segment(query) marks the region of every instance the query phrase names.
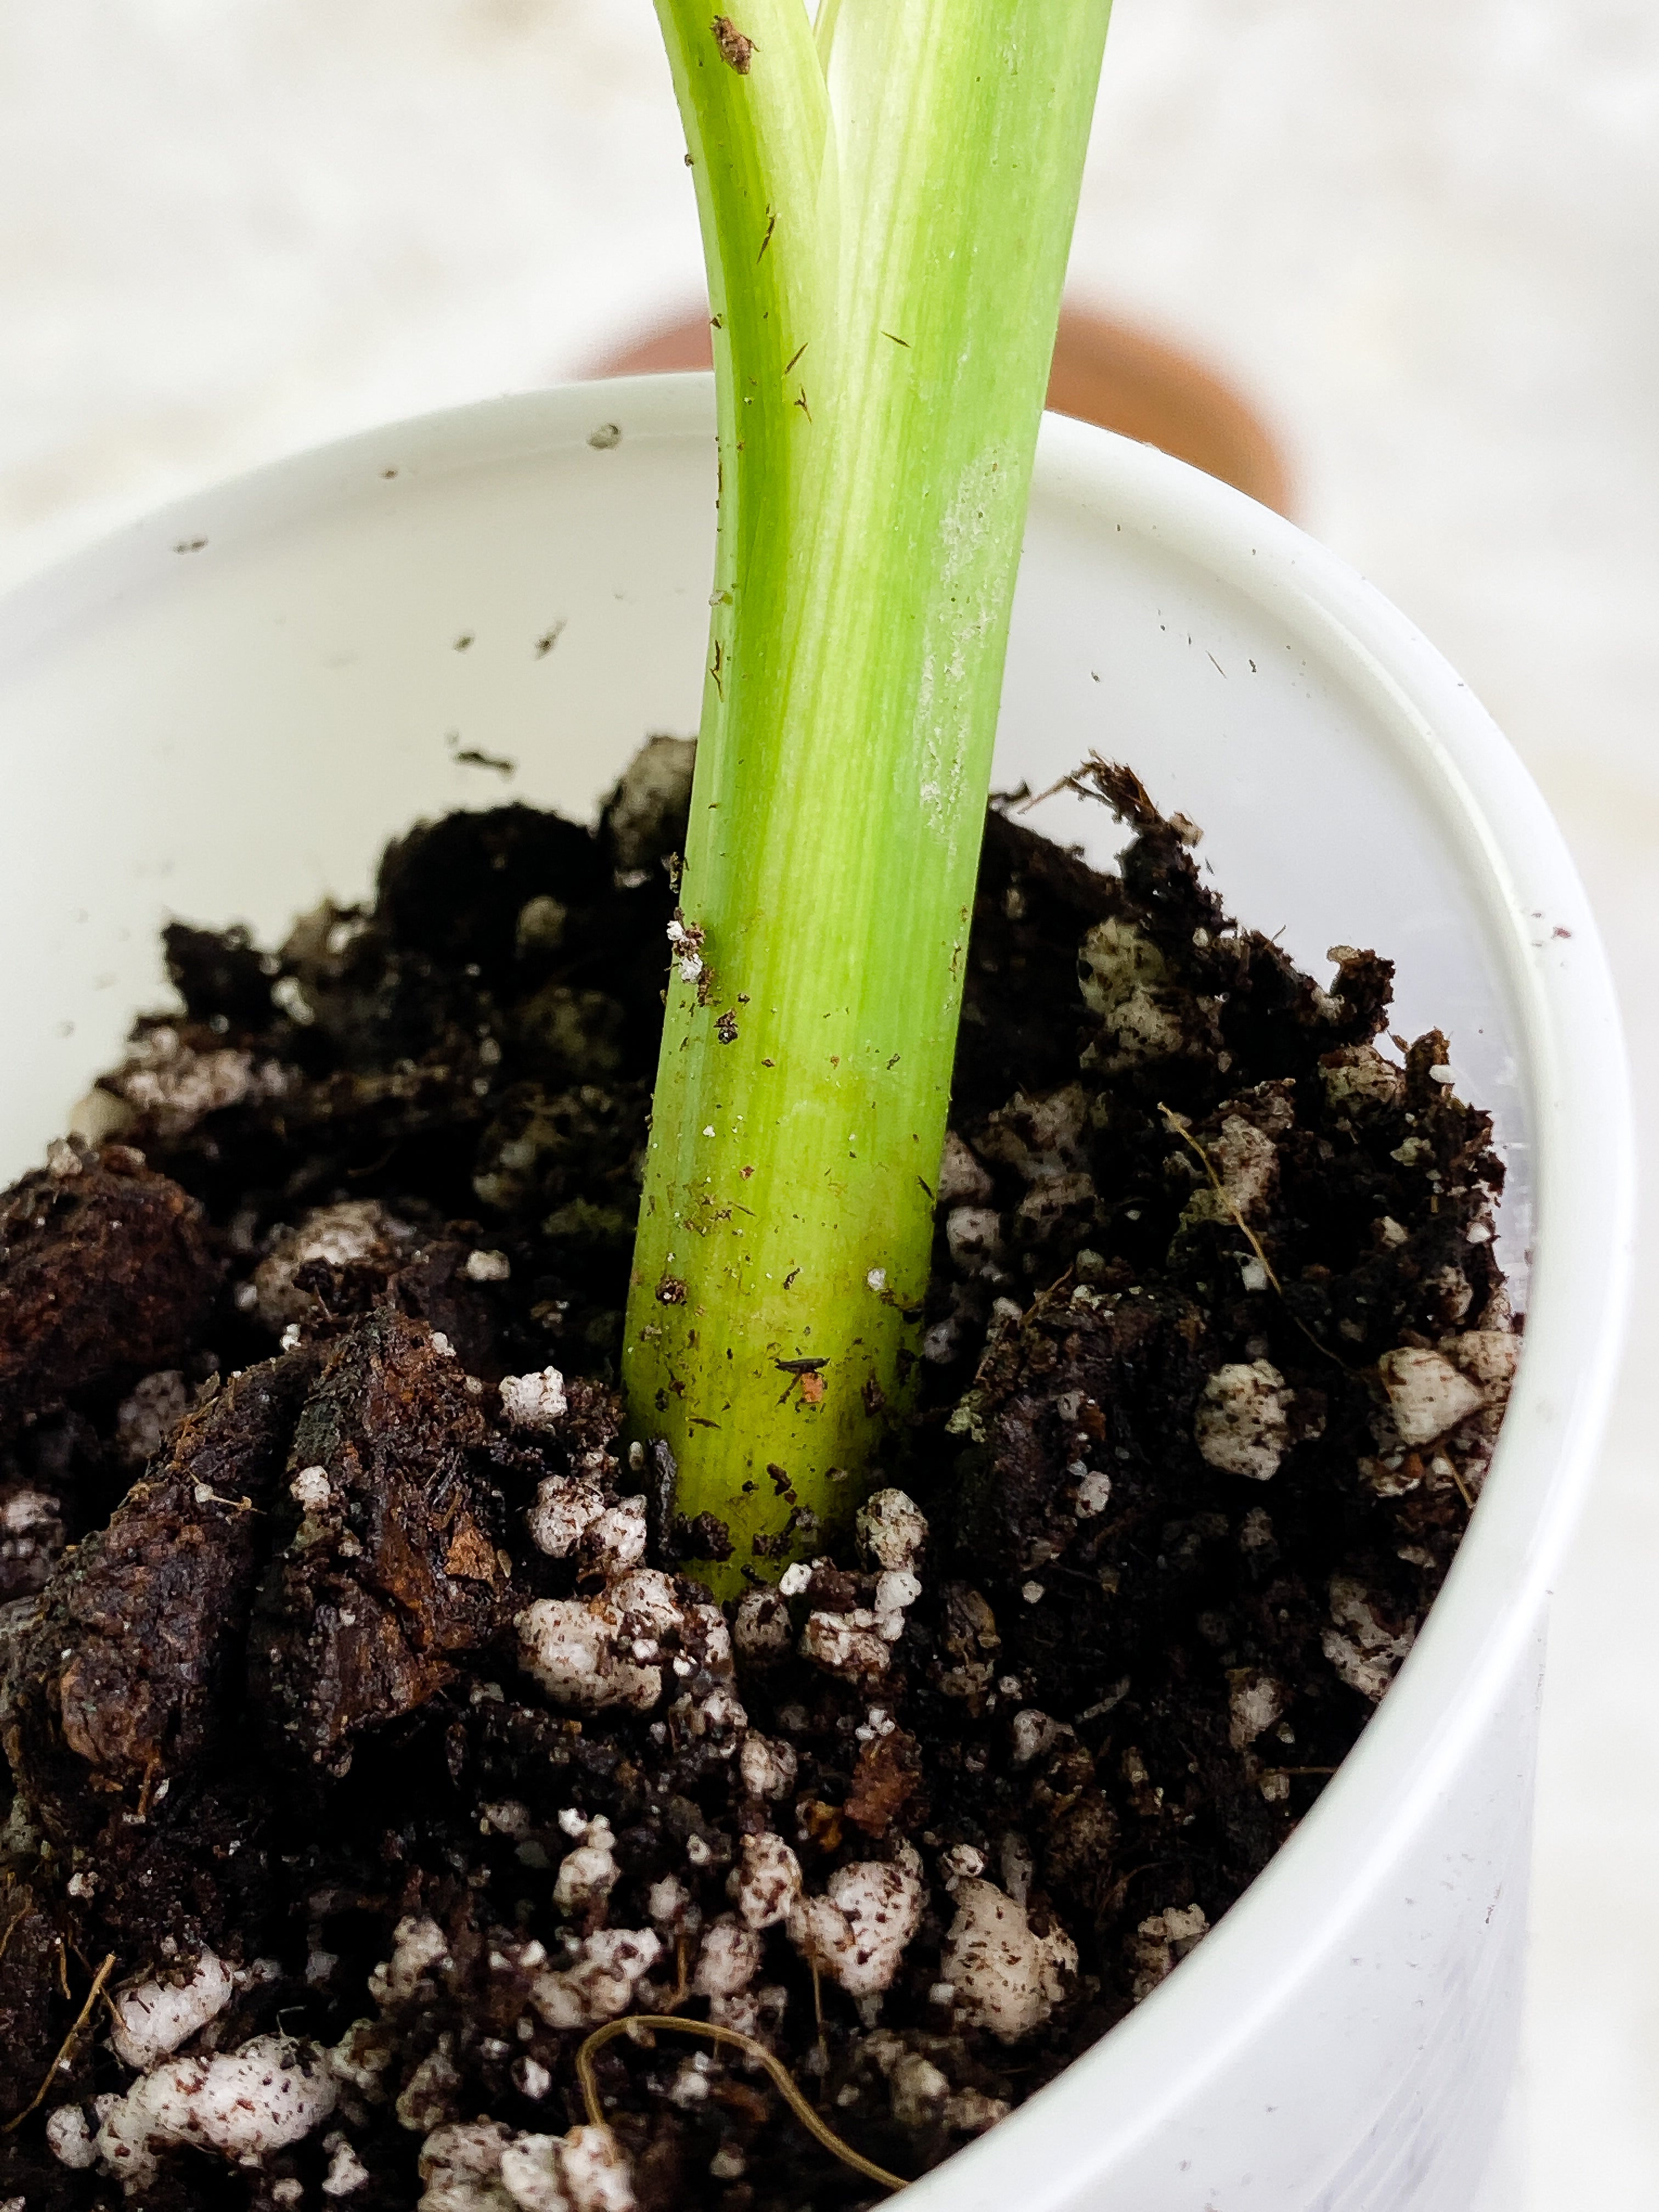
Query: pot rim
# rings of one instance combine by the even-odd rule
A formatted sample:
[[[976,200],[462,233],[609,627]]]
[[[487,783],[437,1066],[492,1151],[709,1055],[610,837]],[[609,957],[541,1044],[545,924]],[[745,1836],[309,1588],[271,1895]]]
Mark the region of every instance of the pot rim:
[[[1442,1593],[1378,1713],[1295,1833],[1190,1958],[1120,2025],[995,2129],[910,2188],[917,2212],[1015,2203],[1035,2212],[1109,2172],[1293,2005],[1316,1963],[1427,1820],[1520,1665],[1582,1503],[1612,1395],[1628,1296],[1633,1241],[1634,1143],[1626,1062],[1612,981],[1589,904],[1559,830],[1524,767],[1466,684],[1406,617],[1346,563],[1273,511],[1162,453],[1083,422],[1048,415],[1039,439],[1032,512],[1054,503],[1103,530],[1122,528],[1210,571],[1304,642],[1366,697],[1437,809],[1468,876],[1517,1018],[1534,1154],[1535,1225],[1524,1350],[1486,1492]],[[189,549],[251,544],[327,504],[365,497],[387,470],[430,477],[577,446],[607,421],[625,422],[629,444],[707,437],[713,425],[712,376],[690,374],[608,380],[495,398],[355,434],[173,502],[0,599],[0,653],[20,656],[96,608],[143,592]]]

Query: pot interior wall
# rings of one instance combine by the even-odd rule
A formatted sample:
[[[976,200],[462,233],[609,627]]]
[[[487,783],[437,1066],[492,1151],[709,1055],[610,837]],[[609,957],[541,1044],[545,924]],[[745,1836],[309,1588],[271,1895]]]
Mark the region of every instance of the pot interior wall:
[[[319,895],[360,896],[384,837],[417,814],[520,799],[586,813],[647,732],[696,729],[712,556],[713,444],[690,430],[678,382],[641,380],[503,402],[362,438],[203,496],[47,576],[0,609],[0,757],[11,848],[0,884],[6,1085],[0,1111],[0,1176],[28,1165],[92,1076],[116,1054],[131,1012],[163,997],[155,933],[167,917],[245,921],[268,936]],[[1511,1159],[1525,1158],[1515,1023],[1488,926],[1440,793],[1426,787],[1341,652],[1313,650],[1249,586],[1206,572],[1139,516],[1086,514],[1041,466],[1014,623],[998,761],[999,781],[1042,790],[1094,748],[1135,764],[1161,805],[1183,809],[1206,830],[1203,853],[1234,910],[1285,940],[1317,975],[1329,944],[1376,945],[1399,961],[1401,1029],[1442,1022],[1470,1093],[1495,1107]],[[1120,840],[1106,814],[1064,793],[1034,811],[1034,821],[1104,859]]]

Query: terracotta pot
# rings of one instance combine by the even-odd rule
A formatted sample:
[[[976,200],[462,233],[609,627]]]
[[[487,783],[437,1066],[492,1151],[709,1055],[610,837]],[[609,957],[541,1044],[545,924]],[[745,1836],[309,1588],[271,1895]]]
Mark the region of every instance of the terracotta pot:
[[[1284,514],[1292,512],[1291,477],[1284,455],[1260,416],[1219,376],[1162,341],[1119,319],[1072,304],[1061,309],[1047,401],[1048,410],[1117,432],[1184,460]],[[706,310],[674,316],[594,364],[594,376],[624,376],[711,368],[712,355]]]

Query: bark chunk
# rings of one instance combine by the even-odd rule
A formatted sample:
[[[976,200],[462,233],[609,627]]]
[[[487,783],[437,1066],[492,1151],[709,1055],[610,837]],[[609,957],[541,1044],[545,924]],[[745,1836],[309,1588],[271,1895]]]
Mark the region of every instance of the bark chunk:
[[[110,1380],[164,1367],[185,1349],[204,1322],[221,1275],[199,1206],[174,1182],[146,1169],[140,1155],[117,1146],[84,1156],[64,1146],[56,1148],[57,1166],[25,1176],[0,1202],[0,1441],[79,1392]]]
[[[367,1316],[334,1345],[298,1421],[291,1459],[295,1478],[278,1500],[277,1545],[260,1591],[248,1653],[251,1693],[276,1736],[308,1760],[337,1765],[349,1739],[362,1729],[421,1706],[452,1677],[455,1658],[487,1643],[506,1622],[510,1576],[500,1553],[506,1506],[480,1461],[489,1431],[459,1363],[424,1325],[388,1308]]]
[[[54,1839],[88,1836],[119,1798],[135,1808],[199,1761],[213,1747],[228,1708],[240,1698],[241,1651],[255,1581],[262,1527],[313,1360],[296,1352],[246,1371],[183,1424],[159,1473],[135,1485],[108,1524],[64,1559],[48,1586],[35,1620],[12,1640],[3,1701],[5,1750],[32,1812]]]

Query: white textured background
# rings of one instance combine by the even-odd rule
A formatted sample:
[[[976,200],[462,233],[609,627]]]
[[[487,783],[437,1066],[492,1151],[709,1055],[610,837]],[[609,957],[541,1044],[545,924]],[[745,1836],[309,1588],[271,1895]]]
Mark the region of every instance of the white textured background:
[[[1623,0],[1120,0],[1074,256],[1073,289],[1194,349],[1231,374],[1282,434],[1297,475],[1300,520],[1370,574],[1443,647],[1505,726],[1559,810],[1597,900],[1626,998],[1645,1135],[1656,1130],[1655,942],[1659,891],[1659,13]],[[577,373],[700,283],[693,204],[648,0],[0,0],[0,584],[191,486],[376,421]],[[1522,2116],[1528,2185],[1514,2212],[1659,2212],[1659,1676],[1648,1657],[1659,1551],[1659,1266],[1646,1265],[1621,1406],[1598,1492],[1559,1596],[1547,1715]]]

